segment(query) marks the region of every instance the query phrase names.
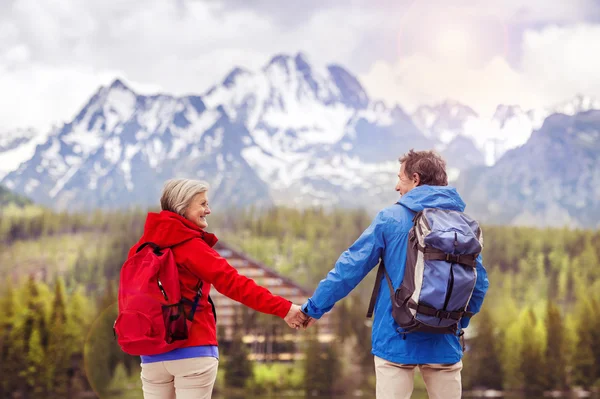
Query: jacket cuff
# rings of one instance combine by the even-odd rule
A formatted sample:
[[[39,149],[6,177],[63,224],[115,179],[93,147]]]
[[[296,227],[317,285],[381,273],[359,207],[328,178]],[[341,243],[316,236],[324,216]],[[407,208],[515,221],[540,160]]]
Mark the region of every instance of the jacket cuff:
[[[279,312],[275,315],[283,319],[286,317],[290,310],[293,304],[292,302],[286,299],[282,298],[282,303]]]
[[[320,319],[323,314],[323,313],[319,312],[313,304],[311,299],[308,300],[308,301],[304,303],[301,307],[302,312],[311,317],[315,319]]]

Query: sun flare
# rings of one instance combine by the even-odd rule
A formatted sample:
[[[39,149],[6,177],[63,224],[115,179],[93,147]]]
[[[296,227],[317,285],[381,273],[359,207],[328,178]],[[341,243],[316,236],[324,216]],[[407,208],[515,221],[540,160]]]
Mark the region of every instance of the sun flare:
[[[437,54],[445,57],[458,58],[463,60],[471,54],[473,50],[473,42],[466,30],[454,27],[441,30],[435,35],[433,44],[434,50]]]

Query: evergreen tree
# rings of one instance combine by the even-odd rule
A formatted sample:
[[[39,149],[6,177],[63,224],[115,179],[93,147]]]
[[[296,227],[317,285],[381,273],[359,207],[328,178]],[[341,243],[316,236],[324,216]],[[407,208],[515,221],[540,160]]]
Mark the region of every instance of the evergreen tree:
[[[227,386],[234,388],[244,388],[248,380],[252,375],[253,371],[253,366],[250,360],[248,359],[249,351],[246,345],[243,341],[243,326],[240,315],[236,313],[235,318],[236,322],[234,323],[232,340],[229,348],[225,362],[225,382]]]
[[[496,327],[489,311],[484,307],[482,311],[477,315],[477,334],[472,343],[469,360],[469,367],[474,369],[473,386],[481,386],[492,389],[502,389],[503,383],[503,372],[497,343],[499,342]]]
[[[567,367],[565,332],[560,311],[554,303],[548,301],[547,305],[546,322],[547,334],[548,340],[545,353],[546,375],[549,389],[555,389],[562,390],[566,388]]]
[[[574,358],[574,383],[586,387],[591,387],[594,383],[596,378],[598,365],[595,361],[594,352],[594,336],[593,325],[590,321],[592,314],[593,307],[589,301],[586,301],[580,306],[577,333],[578,340]]]
[[[45,383],[45,365],[46,360],[44,351],[41,340],[41,335],[39,330],[36,326],[30,334],[28,349],[26,356],[26,368],[20,373],[26,384],[28,391],[38,395],[44,393],[46,384]]]
[[[523,375],[524,388],[526,392],[539,393],[543,391],[546,385],[545,378],[545,371],[543,354],[536,326],[537,322],[536,318],[531,308],[527,313],[522,329],[523,343],[521,354],[521,365],[520,369]]]
[[[306,396],[325,395],[329,395],[333,393],[335,381],[339,379],[340,375],[341,366],[338,361],[335,345],[332,341],[323,346],[318,340],[318,326],[314,326],[314,332],[307,337],[307,344],[305,352],[304,376],[305,376],[304,386],[306,387]]]
[[[91,325],[89,335],[84,347],[84,354],[86,371],[86,375],[91,386],[98,394],[103,395],[108,387],[112,378],[113,371],[119,362],[123,361],[124,356],[114,339],[113,328],[114,322],[117,316],[118,307],[114,300],[114,293],[113,284],[110,284],[108,290],[99,301],[99,306],[100,310],[99,315]]]
[[[10,392],[10,382],[11,378],[16,376],[15,370],[11,361],[9,354],[10,349],[13,344],[11,340],[11,333],[13,329],[16,303],[15,295],[12,286],[12,282],[7,278],[6,291],[0,302],[0,309],[3,310],[0,321],[0,376],[5,377],[0,379],[0,397],[6,397]]]
[[[67,328],[68,324],[67,322],[66,299],[64,289],[64,283],[62,279],[58,278],[55,285],[55,291],[50,321],[50,333],[47,354],[48,358],[53,360],[48,363],[47,378],[47,388],[53,394],[59,397],[63,397],[67,396],[69,385],[69,371],[71,364],[72,347],[70,344],[70,338]]]
[[[520,371],[521,365],[521,355],[523,344],[523,338],[520,318],[507,327],[506,331],[503,335],[502,344],[503,351],[501,352],[502,364],[504,379],[504,388],[510,390],[521,389],[523,384],[523,376]]]

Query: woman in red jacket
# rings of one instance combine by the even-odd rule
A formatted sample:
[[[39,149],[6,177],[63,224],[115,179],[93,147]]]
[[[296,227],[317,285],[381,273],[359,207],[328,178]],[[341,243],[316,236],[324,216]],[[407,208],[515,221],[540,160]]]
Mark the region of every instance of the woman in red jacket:
[[[201,299],[190,328],[188,341],[185,346],[162,354],[141,357],[143,391],[145,399],[188,399],[210,398],[216,377],[218,364],[218,352],[215,320],[212,308],[207,300],[212,284],[221,293],[255,310],[281,317],[294,329],[303,325],[306,319],[298,306],[258,285],[253,280],[242,275],[212,248],[217,242],[216,236],[204,231],[208,224],[205,218],[211,213],[207,197],[208,185],[204,182],[186,179],[174,179],[166,182],[161,199],[161,213],[148,213],[143,235],[137,244],[130,249],[129,257],[133,256],[140,245],[145,242],[152,242],[161,247],[171,247],[179,270],[182,296],[188,298],[195,296],[199,280],[203,282]]]

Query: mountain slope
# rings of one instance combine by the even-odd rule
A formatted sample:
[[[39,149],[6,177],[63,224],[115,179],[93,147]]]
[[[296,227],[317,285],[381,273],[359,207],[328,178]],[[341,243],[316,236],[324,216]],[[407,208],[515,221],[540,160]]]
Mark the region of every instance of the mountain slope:
[[[30,159],[34,154],[36,146],[45,140],[45,136],[33,129],[19,129],[0,131],[0,158],[3,162],[0,162],[0,180],[9,173],[13,171],[22,163]]]
[[[29,199],[22,196],[14,193],[4,187],[0,185],[0,206],[15,205],[21,207],[32,203]]]
[[[547,118],[541,128],[534,132],[526,144],[508,152],[492,168],[480,168],[463,173],[457,185],[468,205],[467,212],[488,223],[533,225],[540,226],[561,226],[566,225],[596,228],[600,227],[600,111],[593,110],[571,116],[560,114],[554,114]]]
[[[142,96],[134,92],[119,80],[97,92],[72,121],[53,132],[28,162],[6,176],[2,182],[17,192],[25,193],[37,202],[61,209],[155,205],[164,180],[177,176],[204,178],[212,185],[211,200],[222,207],[278,203],[297,206],[327,205],[360,206],[391,203],[395,198],[393,189],[399,155],[411,148],[428,149],[434,144],[414,126],[410,117],[399,108],[389,109],[384,104],[371,101],[357,79],[341,67],[333,65],[322,69],[314,68],[301,53],[295,56],[278,55],[256,73],[236,68],[220,83],[201,96],[175,97],[167,95]]]

